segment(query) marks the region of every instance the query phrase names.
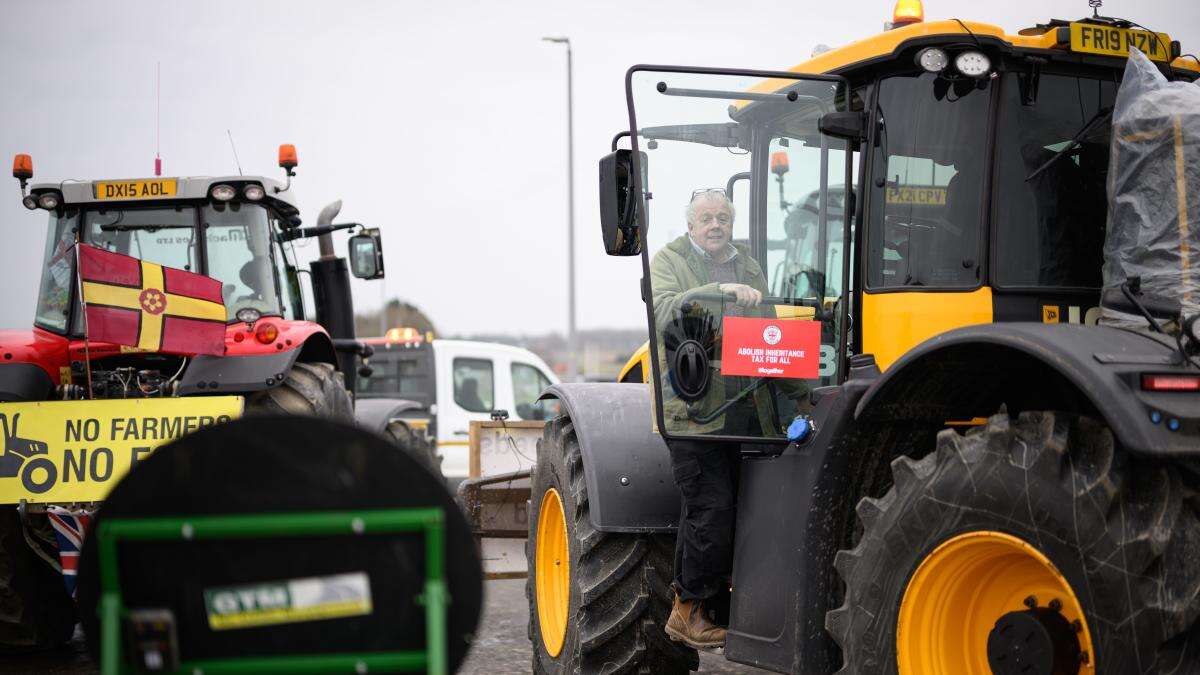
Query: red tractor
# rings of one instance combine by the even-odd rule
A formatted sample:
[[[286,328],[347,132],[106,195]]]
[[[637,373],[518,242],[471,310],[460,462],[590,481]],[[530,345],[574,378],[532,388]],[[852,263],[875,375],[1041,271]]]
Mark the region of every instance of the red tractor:
[[[350,240],[350,268],[358,278],[375,279],[384,276],[379,234],[355,224],[332,224],[337,205],[323,211],[316,227],[302,227],[291,184],[297,162],[294,146],[280,147],[279,164],[287,173],[286,183],[259,176],[172,178],[27,184],[33,173],[29,155],[18,155],[13,167],[26,208],[47,213],[49,224],[33,329],[0,331],[0,419],[4,420],[0,478],[0,651],[60,644],[72,635],[76,611],[59,573],[70,577],[73,563],[62,551],[46,511],[65,505],[76,511],[93,507],[131,466],[159,445],[195,429],[246,413],[275,412],[353,419],[352,388],[360,357],[369,356],[369,349],[355,340],[346,260],[333,255],[331,231],[360,228]],[[223,354],[192,356],[88,339],[77,270],[77,243],[218,279],[226,313]],[[296,239],[321,236],[321,257],[309,267],[316,308],[304,306],[293,243]]]

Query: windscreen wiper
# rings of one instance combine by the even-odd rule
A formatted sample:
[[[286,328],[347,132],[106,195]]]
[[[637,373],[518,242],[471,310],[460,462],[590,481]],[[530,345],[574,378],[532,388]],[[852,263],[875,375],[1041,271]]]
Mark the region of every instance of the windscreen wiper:
[[[716,419],[732,406],[742,400],[761,387],[769,382],[768,377],[759,378],[711,412],[705,415],[700,415],[694,406],[687,406],[687,413],[690,420],[699,424],[706,424]]]
[[[1025,182],[1031,181],[1047,170],[1064,156],[1068,154],[1080,145],[1080,140],[1089,134],[1102,123],[1110,119],[1113,112],[1113,108],[1103,108],[1098,111],[1072,138],[1061,150],[1025,178]]]
[[[100,229],[105,232],[119,231],[120,232],[136,230],[145,230],[153,232],[162,229],[194,229],[193,225],[164,224],[160,225],[152,224],[110,224],[108,225],[101,225]]]

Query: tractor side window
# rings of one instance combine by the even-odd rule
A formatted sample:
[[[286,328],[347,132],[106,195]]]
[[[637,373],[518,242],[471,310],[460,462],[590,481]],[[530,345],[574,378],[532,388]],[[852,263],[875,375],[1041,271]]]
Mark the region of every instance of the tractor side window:
[[[896,76],[880,82],[875,137],[868,237],[869,255],[867,278],[870,288],[921,287],[975,287],[981,282],[981,247],[982,215],[990,83],[971,80],[950,81],[929,72],[916,76]]]
[[[281,244],[273,235],[272,258],[275,268],[276,276],[279,281],[283,318],[304,319],[304,313],[301,304],[301,293],[294,263],[294,256],[288,256],[292,249],[290,244]],[[282,227],[272,217],[271,230],[272,234],[282,231]]]
[[[51,212],[46,246],[43,259],[42,274],[34,323],[43,328],[60,333],[66,330],[74,280],[74,246],[75,234],[73,229],[78,213],[74,211],[65,213]]]
[[[1022,83],[1018,72],[1005,75],[997,142],[997,165],[994,206],[995,240],[995,277],[999,286],[1100,288],[1107,213],[1106,189],[1112,124],[1096,124],[1063,156],[1049,162],[1097,117],[1113,107],[1118,85],[1111,81],[1042,73],[1036,99],[1026,104],[1022,99]],[[1044,166],[1032,179],[1026,179]]]
[[[208,275],[222,281],[222,295],[230,321],[241,308],[253,308],[265,315],[282,315],[279,286],[271,252],[271,233],[266,210],[260,206],[229,202],[206,206],[203,213],[208,261]]]
[[[464,409],[471,412],[491,412],[494,404],[494,381],[492,360],[486,359],[456,358],[453,362],[453,393],[455,402]]]

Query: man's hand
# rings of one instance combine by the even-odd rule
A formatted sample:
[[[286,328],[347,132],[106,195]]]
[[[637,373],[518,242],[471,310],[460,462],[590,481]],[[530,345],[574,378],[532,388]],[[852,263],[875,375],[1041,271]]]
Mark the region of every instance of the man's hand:
[[[735,304],[744,307],[750,307],[755,306],[761,303],[763,296],[761,292],[746,284],[732,283],[723,283],[719,285],[719,290],[723,293],[733,293],[736,297]]]

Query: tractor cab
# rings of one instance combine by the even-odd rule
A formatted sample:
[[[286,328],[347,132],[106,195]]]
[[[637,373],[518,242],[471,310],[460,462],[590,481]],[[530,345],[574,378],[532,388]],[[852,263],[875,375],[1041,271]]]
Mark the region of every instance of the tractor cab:
[[[955,20],[924,23],[920,3],[901,2],[889,31],[817,56],[785,73],[635,65],[627,75],[630,123],[630,150],[617,149],[601,162],[602,221],[606,248],[611,255],[643,255],[658,428],[666,435],[726,437],[747,441],[787,438],[790,422],[809,407],[812,390],[845,381],[855,356],[869,354],[882,370],[927,338],[957,327],[1001,321],[1095,324],[1100,314],[1113,108],[1129,50],[1137,48],[1171,79],[1196,80],[1200,63],[1180,58],[1181,47],[1166,34],[1137,29],[1128,21],[1095,17],[1072,22],[1055,20],[1009,35],[996,26]],[[754,287],[762,299],[747,307],[730,289],[738,283]],[[708,228],[701,218],[723,220]]]
[[[322,233],[303,228],[289,182],[296,160],[293,146],[281,147],[281,164],[289,173],[288,184],[256,176],[162,178],[33,184],[23,199],[28,209],[48,211],[49,221],[35,326],[61,335],[82,336],[84,329],[75,285],[73,245],[76,241],[157,264],[213,277],[221,282],[227,321],[253,323],[259,316],[301,321],[306,318],[292,240]],[[352,239],[350,268],[361,278],[379,278],[383,273],[377,232],[365,233]],[[31,160],[18,158],[14,166],[26,166],[32,174]]]

